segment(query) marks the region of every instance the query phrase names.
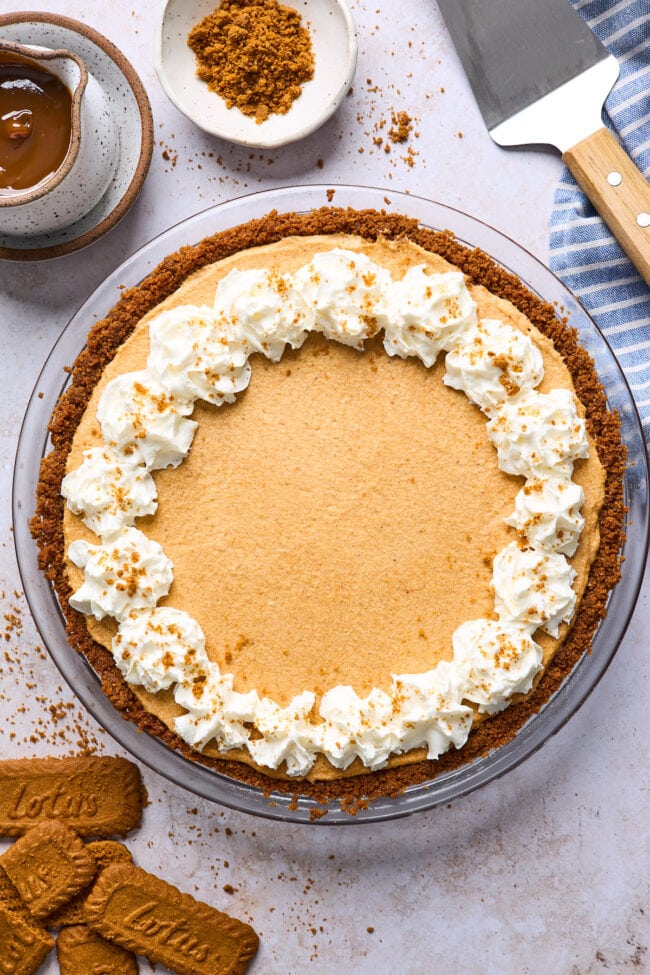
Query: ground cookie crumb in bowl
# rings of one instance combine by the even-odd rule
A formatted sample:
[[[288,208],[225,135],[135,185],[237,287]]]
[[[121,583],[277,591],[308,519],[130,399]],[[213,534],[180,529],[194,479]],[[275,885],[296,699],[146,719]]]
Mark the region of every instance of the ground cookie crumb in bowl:
[[[243,3],[239,0],[227,0],[192,29],[187,42],[197,57],[197,74],[213,92],[225,99],[228,108],[235,107],[261,124],[272,114],[285,114],[300,94],[304,83],[312,78],[314,73],[314,58],[308,29],[304,26],[298,12],[273,0],[258,0]]]

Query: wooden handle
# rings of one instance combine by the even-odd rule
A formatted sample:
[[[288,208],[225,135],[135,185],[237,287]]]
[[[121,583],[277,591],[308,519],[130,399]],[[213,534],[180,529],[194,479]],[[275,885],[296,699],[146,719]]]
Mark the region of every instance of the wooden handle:
[[[563,160],[589,199],[645,281],[650,285],[650,185],[609,130],[603,127],[563,154]]]

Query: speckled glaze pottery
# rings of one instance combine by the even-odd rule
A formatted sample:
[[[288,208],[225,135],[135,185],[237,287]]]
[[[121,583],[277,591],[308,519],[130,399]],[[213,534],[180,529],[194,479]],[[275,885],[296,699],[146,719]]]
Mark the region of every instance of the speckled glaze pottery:
[[[63,162],[54,174],[32,187],[6,196],[0,194],[0,231],[17,236],[32,236],[63,228],[78,220],[92,209],[106,191],[115,171],[119,154],[119,138],[106,96],[98,82],[89,73],[83,61],[74,53],[64,50],[52,50],[0,40],[0,51],[23,55],[40,64],[58,77],[68,88],[72,95],[70,146]]]

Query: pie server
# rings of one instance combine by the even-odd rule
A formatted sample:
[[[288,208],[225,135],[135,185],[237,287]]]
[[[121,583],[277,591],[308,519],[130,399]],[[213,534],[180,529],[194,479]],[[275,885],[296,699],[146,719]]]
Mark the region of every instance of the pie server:
[[[602,125],[602,107],[619,74],[619,65],[566,0],[437,0],[491,137],[498,145],[550,144],[561,151],[562,159],[646,282],[650,285],[650,186],[612,133]]]

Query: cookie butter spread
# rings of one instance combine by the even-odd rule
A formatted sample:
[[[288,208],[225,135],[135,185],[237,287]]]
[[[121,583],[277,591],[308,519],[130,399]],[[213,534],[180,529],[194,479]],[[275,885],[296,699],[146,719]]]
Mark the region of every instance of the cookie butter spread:
[[[0,54],[0,197],[6,196],[36,187],[54,174],[64,161],[70,145],[72,122],[72,94],[58,76],[36,61],[4,49]]]
[[[466,283],[465,274],[407,242],[392,245],[342,237],[334,246],[324,238],[266,248],[224,263],[146,317],[106,373],[80,427],[61,489],[71,514],[66,516],[72,607],[102,623],[90,632],[110,650],[127,683],[161,697],[163,718],[190,746],[251,761],[261,768],[304,778],[323,760],[341,772],[357,762],[373,772],[401,755],[432,758],[465,744],[473,724],[529,692],[572,622],[598,542],[597,518],[602,499],[603,471],[590,445],[583,414],[568,372],[548,341],[508,303]],[[224,424],[222,444],[230,443],[227,425],[255,389],[255,374],[265,359],[283,369],[288,348],[298,356],[286,370],[287,396],[294,394],[288,380],[301,369],[307,347],[312,362],[330,354],[330,341],[365,355],[377,372],[379,337],[389,358],[419,360],[414,383],[427,385],[417,396],[418,423],[434,383],[449,387],[448,414],[460,409],[459,392],[466,398],[475,428],[478,420],[496,472],[485,475],[485,532],[479,545],[485,567],[473,572],[472,587],[451,601],[446,635],[420,613],[413,672],[395,671],[390,662],[411,659],[394,633],[382,650],[391,677],[376,686],[346,678],[347,648],[333,648],[337,667],[312,668],[318,686],[302,686],[287,699],[266,691],[263,664],[259,686],[251,686],[246,646],[260,639],[244,636],[230,649],[210,645],[220,635],[191,610],[201,597],[175,581],[175,543],[164,520],[174,481],[192,459],[207,460],[200,430],[209,423],[216,429],[213,450],[220,451],[219,422]],[[381,581],[390,600],[394,590],[416,591],[436,572],[452,578],[473,539],[463,520],[463,492],[436,509],[437,495],[427,494],[424,507],[405,520],[411,532],[428,520],[448,521],[445,551],[406,553],[412,564],[406,573],[386,558]],[[287,556],[286,574],[276,565],[278,589],[256,590],[261,613],[282,618],[284,588],[292,589],[292,522],[287,520],[271,564]],[[310,502],[301,485],[328,479],[316,461],[305,482],[298,468],[281,511],[299,511]],[[335,528],[351,518],[363,521],[370,500],[360,497],[356,515],[332,492],[321,519]],[[385,525],[380,517],[371,542],[401,551],[391,532],[391,483],[382,483],[376,492],[387,499]],[[217,453],[203,491],[211,477],[223,483],[236,476],[231,455]],[[350,568],[349,611],[372,604]],[[239,578],[238,538],[228,538],[225,573]],[[254,650],[258,661],[289,655],[283,643]],[[296,582],[310,618],[309,564]],[[223,508],[210,527],[227,535],[232,513]],[[461,439],[454,449],[463,462],[479,448]],[[210,589],[218,605],[227,598],[228,579]],[[321,626],[327,629],[327,595],[317,593]],[[194,567],[193,587],[206,586],[207,567]],[[381,429],[375,448],[378,478],[382,478]],[[347,390],[337,386],[341,412],[346,412]],[[325,415],[312,423],[318,433],[332,421]],[[441,456],[437,465],[455,464],[454,456]],[[421,473],[416,465],[409,481],[414,486]],[[267,512],[256,506],[261,529]],[[590,459],[575,479],[573,467]],[[452,422],[432,414],[430,424]],[[367,618],[369,642],[376,622]],[[386,384],[399,374],[382,372]],[[285,449],[280,430],[275,449]],[[266,509],[279,502],[269,493]],[[253,621],[239,621],[244,634]],[[265,470],[259,471],[263,499]],[[214,555],[224,549],[216,537]],[[308,391],[301,408],[309,411]]]

